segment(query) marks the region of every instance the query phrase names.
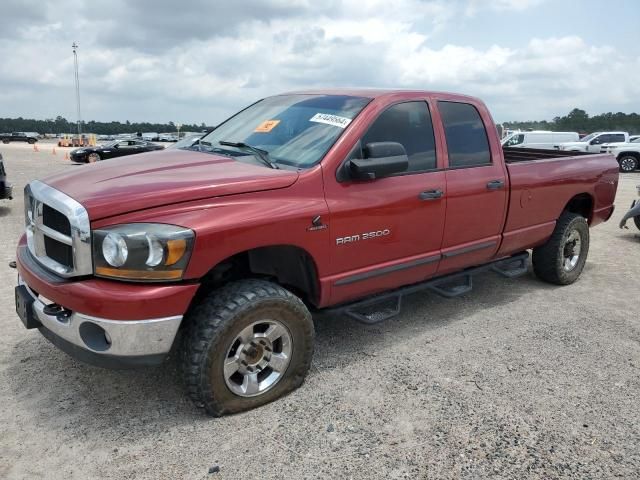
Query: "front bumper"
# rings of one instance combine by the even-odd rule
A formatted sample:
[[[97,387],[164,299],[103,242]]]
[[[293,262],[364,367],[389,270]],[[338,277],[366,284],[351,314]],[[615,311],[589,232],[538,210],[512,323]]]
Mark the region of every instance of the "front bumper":
[[[631,205],[631,207],[629,211],[625,214],[620,222],[619,227],[622,228],[626,228],[626,223],[628,219],[640,216],[640,200],[635,200]]]
[[[72,153],[69,157],[72,162],[81,163],[88,163],[88,154],[86,153],[80,154],[76,154]]]
[[[94,317],[77,312],[68,311],[63,314],[47,314],[46,305],[37,294],[30,289],[20,278],[19,285],[24,287],[33,300],[33,313],[39,324],[36,328],[52,343],[71,356],[87,363],[106,368],[130,368],[140,366],[154,365],[162,362],[171,348],[182,319],[182,315],[162,318],[132,321],[120,321]]]
[[[17,265],[19,276],[19,286],[28,290],[28,298],[33,300],[32,309],[40,332],[54,344],[67,353],[84,362],[108,368],[127,368],[160,363],[171,349],[182,319],[198,289],[199,284],[136,284],[91,278],[80,280],[66,280],[43,269],[33,258],[26,247],[23,236],[17,249]],[[58,304],[65,314],[52,313],[44,306]]]

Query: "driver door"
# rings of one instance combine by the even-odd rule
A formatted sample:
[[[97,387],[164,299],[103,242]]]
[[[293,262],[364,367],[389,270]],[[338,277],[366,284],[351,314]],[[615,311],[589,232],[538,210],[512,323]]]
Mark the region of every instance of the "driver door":
[[[372,142],[396,142],[403,145],[409,160],[408,171],[382,178],[364,181],[347,178],[337,179],[334,172],[325,171],[325,195],[330,213],[331,247],[330,282],[332,303],[338,303],[405,284],[415,283],[435,274],[439,263],[445,216],[445,172],[439,169],[441,162],[437,155],[436,142],[428,102],[423,100],[398,103],[389,107],[381,113],[354,147],[350,157],[362,158],[362,147]]]

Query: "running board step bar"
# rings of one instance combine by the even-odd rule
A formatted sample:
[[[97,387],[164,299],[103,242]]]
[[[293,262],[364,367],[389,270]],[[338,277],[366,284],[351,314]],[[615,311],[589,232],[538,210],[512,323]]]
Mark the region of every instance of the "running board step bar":
[[[527,274],[529,253],[525,251],[508,258],[499,260],[480,266],[467,269],[463,271],[414,284],[327,310],[327,313],[344,314],[364,324],[376,324],[397,316],[401,311],[403,296],[426,290],[430,290],[446,298],[452,298],[470,292],[473,287],[472,276],[487,271],[493,271],[507,278],[513,278]]]

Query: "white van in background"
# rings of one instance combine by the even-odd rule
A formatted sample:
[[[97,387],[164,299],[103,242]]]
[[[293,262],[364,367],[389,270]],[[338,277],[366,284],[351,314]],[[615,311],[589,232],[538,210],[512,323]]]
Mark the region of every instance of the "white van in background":
[[[554,145],[567,142],[575,142],[579,140],[579,134],[576,132],[563,132],[541,131],[528,131],[524,132],[515,132],[503,139],[502,144],[503,147],[533,148],[538,149],[554,149]]]

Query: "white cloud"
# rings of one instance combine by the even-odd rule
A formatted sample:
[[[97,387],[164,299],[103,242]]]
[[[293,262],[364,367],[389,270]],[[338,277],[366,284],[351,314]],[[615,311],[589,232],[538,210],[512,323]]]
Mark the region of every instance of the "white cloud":
[[[365,4],[355,1],[316,3],[300,1],[291,5],[280,0],[246,5],[218,9],[203,0],[200,11],[178,10],[175,25],[170,22],[175,3],[136,3],[136,9],[149,12],[136,18],[125,6],[91,6],[101,14],[88,17],[89,4],[74,6],[82,14],[69,21],[36,5],[32,22],[22,18],[21,34],[0,42],[0,98],[6,115],[48,117],[61,113],[73,118],[73,65],[70,46],[73,40],[79,40],[84,119],[148,120],[216,123],[230,113],[262,96],[289,90],[327,86],[356,86],[450,90],[480,96],[490,105],[497,120],[553,117],[578,106],[594,113],[617,109],[629,111],[638,107],[640,87],[629,72],[640,71],[640,58],[626,56],[611,46],[591,44],[577,35],[532,39],[525,45],[495,44],[483,48],[457,43],[454,35],[443,45],[432,42],[435,32],[453,30],[462,19],[483,9],[506,11],[537,7],[539,0],[483,2],[406,0],[402,2],[372,1]]]

